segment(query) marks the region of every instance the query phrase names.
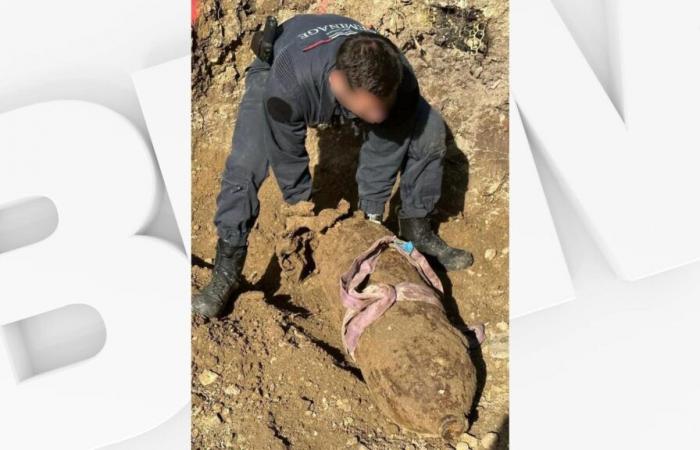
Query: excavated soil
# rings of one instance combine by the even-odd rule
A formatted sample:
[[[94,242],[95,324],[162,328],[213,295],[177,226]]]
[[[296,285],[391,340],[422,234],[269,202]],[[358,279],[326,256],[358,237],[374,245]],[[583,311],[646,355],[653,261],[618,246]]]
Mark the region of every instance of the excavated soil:
[[[476,262],[468,271],[439,273],[446,289],[445,306],[454,325],[485,322],[487,339],[474,353],[479,378],[478,405],[470,417],[471,429],[458,448],[508,449],[508,5],[506,0],[441,1],[395,0],[246,1],[236,0],[203,0],[199,6],[199,16],[193,26],[192,286],[195,292],[209,281],[217,234],[212,221],[224,161],[230,149],[231,136],[243,87],[242,73],[253,57],[248,48],[251,35],[270,13],[282,21],[297,13],[329,12],[350,16],[383,32],[401,47],[414,67],[425,98],[442,113],[450,129],[442,196],[436,216],[440,234],[449,244],[473,250]],[[244,273],[247,284],[234,309],[224,319],[208,321],[192,318],[192,448],[197,449],[446,449],[454,444],[417,436],[391,423],[374,406],[360,372],[338,347],[338,324],[327,321],[328,300],[324,295],[312,255],[296,255],[304,260],[303,270],[292,272],[279,266],[277,255],[289,216],[312,214],[310,205],[287,207],[272,176],[260,189],[261,215],[252,234]],[[348,128],[311,129],[306,145],[311,155],[315,211],[336,207],[343,198],[356,208],[357,196],[354,175],[360,142]],[[387,226],[396,232],[395,206],[399,203],[397,191],[387,211]]]

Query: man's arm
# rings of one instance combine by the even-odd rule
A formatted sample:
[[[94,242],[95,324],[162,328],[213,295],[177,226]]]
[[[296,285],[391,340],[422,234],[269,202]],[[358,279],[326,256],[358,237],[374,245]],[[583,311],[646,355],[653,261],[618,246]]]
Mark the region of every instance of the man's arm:
[[[380,124],[369,125],[367,139],[362,145],[359,164],[356,177],[358,184],[359,206],[366,214],[383,214],[385,205],[389,198],[399,170],[404,160],[412,132],[415,127],[417,108],[420,95],[418,83],[408,62],[402,57],[405,62],[404,76],[398,90],[396,101],[386,120]]]
[[[411,66],[405,56],[401,53],[401,58],[404,67],[402,80],[397,92],[397,97],[388,117],[385,121],[378,125],[378,127],[396,128],[415,118],[420,94],[419,84]]]
[[[265,113],[270,131],[270,141],[266,143],[270,164],[286,202],[292,204],[309,199],[311,195],[311,178],[308,165],[309,157],[305,147],[307,128],[297,97],[298,91],[296,81],[285,72],[281,72],[273,65],[268,81],[264,102]]]

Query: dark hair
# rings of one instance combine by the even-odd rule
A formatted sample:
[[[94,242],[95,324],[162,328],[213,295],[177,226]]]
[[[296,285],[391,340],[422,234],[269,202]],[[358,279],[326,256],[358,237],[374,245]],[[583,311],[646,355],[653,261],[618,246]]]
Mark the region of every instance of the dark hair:
[[[400,55],[400,51],[389,39],[374,32],[363,31],[349,37],[340,45],[336,58],[336,68],[344,73],[351,88],[363,88],[375,95],[384,98],[390,96],[398,87],[402,80],[404,67]]]

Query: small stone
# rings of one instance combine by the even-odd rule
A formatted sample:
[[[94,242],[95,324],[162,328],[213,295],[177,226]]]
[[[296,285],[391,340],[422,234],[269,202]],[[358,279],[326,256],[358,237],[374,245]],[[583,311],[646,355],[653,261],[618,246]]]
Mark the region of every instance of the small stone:
[[[492,195],[496,193],[500,188],[502,184],[499,180],[498,182],[493,183],[487,187],[486,192],[485,190],[486,195]]]
[[[225,448],[235,448],[235,444],[234,440],[236,435],[232,433],[230,434],[227,433],[223,435],[222,439],[223,445],[224,443]]]
[[[498,442],[498,434],[494,432],[489,432],[482,438],[480,442],[481,446],[484,450],[495,450],[497,446]]]
[[[340,399],[336,401],[336,406],[341,410],[345,412],[350,412],[352,408],[351,407],[348,399]]]
[[[387,430],[389,434],[391,434],[395,435],[400,433],[400,427],[397,425],[392,423],[388,425]]]
[[[198,377],[199,381],[203,386],[207,386],[213,383],[218,379],[219,375],[209,370],[204,370]]]
[[[467,433],[463,433],[459,438],[459,441],[467,443],[469,446],[474,448],[478,447],[479,443],[479,439]]]
[[[359,442],[359,438],[355,436],[353,436],[346,441],[346,446],[353,446],[358,444]]]
[[[465,442],[458,442],[455,447],[456,450],[472,450],[470,446]]]
[[[497,253],[495,249],[488,249],[485,251],[484,258],[489,261],[493,260],[496,256]]]
[[[221,420],[219,416],[217,414],[213,414],[206,417],[201,420],[201,425],[202,425],[204,429],[211,429],[221,424]]]
[[[496,325],[497,328],[501,331],[507,331],[509,327],[507,323],[505,322],[498,322]]]
[[[228,385],[224,390],[224,394],[229,395],[238,396],[241,392],[241,391],[237,386],[233,385]]]

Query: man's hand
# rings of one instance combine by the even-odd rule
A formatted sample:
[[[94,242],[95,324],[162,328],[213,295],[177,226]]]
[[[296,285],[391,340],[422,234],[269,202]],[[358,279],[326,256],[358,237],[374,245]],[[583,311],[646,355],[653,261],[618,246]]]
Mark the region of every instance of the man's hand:
[[[376,223],[381,225],[382,223],[382,215],[380,214],[365,214],[365,218],[371,222]]]

